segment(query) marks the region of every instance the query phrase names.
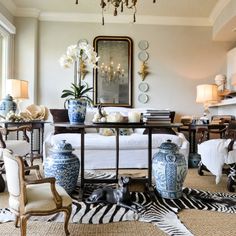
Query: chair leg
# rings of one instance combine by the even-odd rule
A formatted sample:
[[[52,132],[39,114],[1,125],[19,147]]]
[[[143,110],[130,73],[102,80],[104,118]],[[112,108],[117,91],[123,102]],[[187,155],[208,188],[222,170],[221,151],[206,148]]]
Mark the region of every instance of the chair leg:
[[[19,220],[19,216],[17,214],[15,221],[15,227],[18,228],[19,228],[19,224],[18,226]]]
[[[26,167],[30,167],[29,166],[28,162],[24,159],[24,164]],[[29,175],[30,174],[30,170],[26,170],[28,171],[25,171],[25,175]]]
[[[26,232],[27,222],[27,216],[21,216],[20,218],[20,222],[21,236],[26,236]]]
[[[198,174],[201,176],[205,175],[204,174],[203,170],[206,171],[208,171],[209,173],[209,171],[204,164],[200,161],[199,163],[198,170]]]
[[[5,188],[5,182],[2,176],[2,175],[0,171],[0,192],[4,192]]]
[[[68,229],[68,225],[71,214],[72,208],[72,206],[69,206],[64,212],[64,219],[65,217],[64,222],[64,229],[66,236],[69,236],[70,234],[69,230]]]

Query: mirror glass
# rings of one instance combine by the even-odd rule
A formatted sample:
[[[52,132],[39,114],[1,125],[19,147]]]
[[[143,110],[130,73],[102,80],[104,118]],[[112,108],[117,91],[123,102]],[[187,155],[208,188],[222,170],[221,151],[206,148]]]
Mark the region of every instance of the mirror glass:
[[[108,36],[99,36],[94,39],[94,48],[100,58],[99,57],[98,66],[94,71],[94,105],[102,104],[102,106],[117,106],[132,107],[132,52],[133,48],[132,39],[128,37]]]

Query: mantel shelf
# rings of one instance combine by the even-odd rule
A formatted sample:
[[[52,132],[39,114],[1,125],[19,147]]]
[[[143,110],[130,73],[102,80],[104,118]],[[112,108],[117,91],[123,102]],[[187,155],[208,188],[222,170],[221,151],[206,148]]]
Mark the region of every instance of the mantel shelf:
[[[218,103],[210,105],[209,108],[219,107],[223,106],[232,105],[236,104],[236,97],[228,99],[225,99]]]

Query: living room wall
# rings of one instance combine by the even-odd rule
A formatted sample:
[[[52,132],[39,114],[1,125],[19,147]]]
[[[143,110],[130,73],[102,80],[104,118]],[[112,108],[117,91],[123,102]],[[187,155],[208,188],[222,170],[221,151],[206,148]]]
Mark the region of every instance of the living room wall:
[[[35,80],[37,96],[32,102],[45,105],[51,108],[62,108],[64,100],[60,98],[62,90],[69,87],[73,79],[73,69],[64,69],[60,67],[58,60],[69,45],[74,44],[80,39],[85,38],[92,44],[95,36],[102,35],[107,35],[128,36],[132,38],[134,43],[133,64],[133,107],[151,107],[159,109],[168,108],[177,112],[178,116],[185,115],[201,115],[203,111],[203,105],[195,103],[196,95],[196,85],[204,83],[214,83],[214,78],[217,73],[226,73],[226,55],[227,51],[234,47],[236,43],[230,42],[214,42],[212,39],[212,27],[172,26],[148,25],[122,24],[106,24],[103,27],[99,21],[98,24],[91,23],[53,22],[40,21],[38,26],[36,23],[31,30],[38,33],[26,32],[20,34],[19,30],[32,25],[33,18],[19,18],[15,19],[18,31],[16,35],[16,44],[19,48],[27,45],[23,38],[27,39],[28,34],[33,35],[38,38],[38,50],[31,51],[31,56],[37,54],[38,67],[34,69],[39,73],[29,75],[25,75],[24,80]],[[137,99],[139,94],[138,85],[142,80],[137,73],[140,66],[140,62],[137,56],[139,51],[138,44],[139,40],[147,40],[149,44],[148,52],[150,56],[148,62],[148,70],[150,73],[145,80],[149,85],[150,88],[148,92],[150,99],[148,103],[144,104],[140,104]],[[23,62],[27,59],[22,51],[18,50],[16,53],[16,68],[20,69]],[[92,72],[85,77],[87,81],[92,85]],[[20,76],[24,71],[16,72]]]

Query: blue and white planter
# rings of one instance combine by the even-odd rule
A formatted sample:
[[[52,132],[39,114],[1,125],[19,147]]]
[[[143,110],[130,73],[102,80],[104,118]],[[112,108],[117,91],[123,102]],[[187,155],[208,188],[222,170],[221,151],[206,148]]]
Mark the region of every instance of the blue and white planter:
[[[80,164],[79,158],[71,152],[74,150],[71,145],[72,144],[66,143],[66,140],[61,140],[58,144],[54,146],[52,150],[52,154],[45,159],[44,164],[44,171],[45,177],[55,177],[56,179],[56,183],[61,186],[66,190],[68,194],[72,193],[75,188],[77,184],[79,174]]]
[[[187,174],[188,167],[185,159],[183,155],[178,152],[179,148],[176,144],[172,143],[169,139],[167,142],[162,143],[158,153],[154,154],[152,164],[152,169],[155,180],[156,185],[156,189],[159,195],[164,198],[172,199],[176,199],[182,197],[182,191],[183,183]]]
[[[68,100],[68,112],[69,120],[71,124],[75,124],[84,123],[85,119],[87,103],[87,101],[83,100],[74,100],[70,99],[72,100]]]

